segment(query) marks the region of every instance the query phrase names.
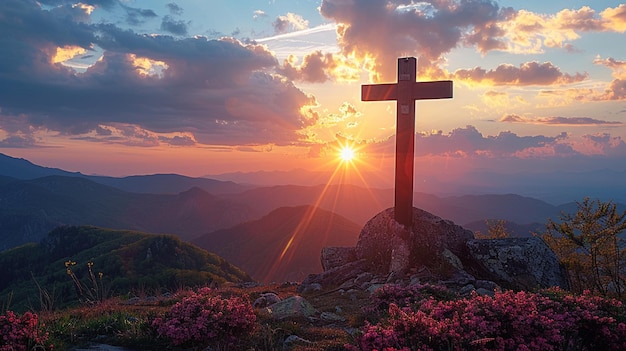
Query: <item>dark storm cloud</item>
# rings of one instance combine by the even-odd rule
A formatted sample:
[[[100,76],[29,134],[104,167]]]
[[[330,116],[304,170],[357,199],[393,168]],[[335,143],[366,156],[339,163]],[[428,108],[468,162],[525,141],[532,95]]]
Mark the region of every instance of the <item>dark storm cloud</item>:
[[[96,131],[103,125],[132,125],[142,130],[161,133],[179,132],[192,133],[198,143],[231,145],[268,143],[285,144],[300,140],[298,130],[315,122],[314,118],[300,112],[303,106],[315,103],[314,98],[305,94],[289,82],[269,74],[277,65],[276,59],[264,47],[252,44],[245,45],[233,39],[211,40],[202,37],[178,39],[168,36],[143,35],[108,24],[92,24],[70,21],[42,8],[33,1],[7,0],[0,3],[0,32],[11,34],[0,37],[3,53],[0,57],[0,128],[15,122],[16,116],[20,116],[18,130],[44,129],[70,135],[77,135]],[[104,52],[98,61],[81,74],[52,60],[58,47],[81,47],[89,51],[94,45]],[[171,139],[175,145],[186,144],[182,139]]]

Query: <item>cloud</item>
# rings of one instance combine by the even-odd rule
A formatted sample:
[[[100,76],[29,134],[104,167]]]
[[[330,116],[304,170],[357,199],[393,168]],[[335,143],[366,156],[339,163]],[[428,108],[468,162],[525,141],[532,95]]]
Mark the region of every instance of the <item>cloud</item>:
[[[604,29],[624,33],[626,30],[626,4],[621,4],[614,8],[607,8],[606,10],[602,11],[601,16],[604,22]]]
[[[159,137],[159,140],[173,146],[193,146],[197,145],[193,137],[188,135],[181,135],[183,136],[176,135],[178,136],[171,137],[171,138],[163,136]]]
[[[281,34],[293,31],[297,31],[307,29],[310,23],[301,16],[297,14],[292,13],[288,13],[283,16],[278,16],[272,25],[276,34]]]
[[[514,107],[523,105],[527,105],[529,103],[521,96],[517,95],[513,95],[513,96],[506,92],[495,91],[489,90],[484,93],[481,97],[481,99],[485,105],[486,105],[490,108],[496,108],[509,110]]]
[[[0,148],[28,148],[37,147],[37,142],[32,136],[28,135],[12,135],[4,139],[0,140]]]
[[[444,55],[458,47],[473,47],[483,55],[494,50],[512,53],[535,54],[544,52],[546,48],[560,48],[568,52],[578,52],[572,42],[580,38],[582,32],[626,32],[626,5],[622,4],[614,8],[608,8],[599,13],[587,6],[576,9],[566,9],[554,14],[543,14],[506,7],[502,8],[495,2],[488,0],[466,1],[462,0],[411,2],[392,0],[373,2],[366,0],[323,0],[319,10],[323,16],[336,22],[338,43],[344,56],[354,56],[371,71],[371,80],[378,81],[382,80],[389,81],[395,78],[395,65],[391,64],[399,57],[410,55],[419,55],[418,73],[421,77],[442,78],[441,68],[445,64]],[[576,81],[585,75],[576,74],[570,78]]]
[[[527,86],[532,85],[550,85],[559,84],[561,85],[570,84],[582,81],[589,76],[585,73],[577,73],[573,75],[561,72],[560,69],[549,62],[539,63],[535,61],[523,63],[518,67],[508,64],[501,64],[496,69],[488,71],[479,67],[472,69],[462,69],[455,71],[453,75],[454,79],[466,82],[470,84],[479,84],[500,86],[501,85]]]
[[[613,72],[613,77],[619,79],[626,79],[626,61],[617,60],[613,58],[609,57],[603,60],[599,55],[593,61],[594,64],[603,65],[610,68]]]
[[[262,10],[255,10],[253,13],[253,19],[259,19],[257,18],[267,17],[267,14]]]
[[[395,76],[395,65],[389,64],[396,61],[397,57],[409,54],[419,54],[420,62],[418,66],[420,76],[424,76],[428,67],[441,60],[442,56],[466,41],[474,45],[500,49],[504,45],[499,38],[500,30],[494,26],[500,21],[510,17],[510,9],[500,9],[496,3],[486,0],[470,1],[420,2],[410,6],[406,6],[406,1],[380,1],[356,0],[352,1],[332,0],[323,0],[319,12],[325,17],[338,23],[337,32],[339,45],[345,57],[353,55],[364,62],[370,61],[372,72],[378,73],[371,78],[375,80],[392,80]]]
[[[538,96],[544,98],[548,98],[550,101],[550,106],[561,106],[569,104],[573,102],[588,102],[611,101],[622,101],[626,100],[626,79],[616,79],[605,86],[604,90],[597,90],[586,88],[576,88],[560,90],[541,90]]]
[[[609,121],[601,120],[589,117],[540,117],[528,118],[513,114],[504,115],[500,120],[500,122],[520,123],[535,124],[566,126],[623,126],[624,124],[618,121]]]
[[[148,9],[144,9],[132,7],[120,3],[120,6],[125,10],[126,14],[126,23],[130,25],[138,25],[143,24],[147,20],[158,17],[156,13],[152,10]]]
[[[182,15],[184,11],[182,7],[175,3],[167,3],[166,6],[171,14],[174,15]]]
[[[510,160],[549,159],[600,156],[622,159],[626,156],[626,143],[619,137],[613,137],[609,134],[585,135],[578,137],[574,137],[566,133],[561,133],[554,136],[537,135],[533,136],[522,136],[509,131],[503,131],[493,136],[485,136],[473,126],[469,125],[463,128],[457,128],[448,133],[437,131],[417,133],[415,139],[415,158],[428,158],[433,157],[454,160],[478,161],[493,160],[503,161]],[[381,141],[359,141],[359,146],[364,154],[369,154],[373,159],[378,155],[393,155],[395,150],[395,136]]]
[[[0,32],[17,34],[3,39],[3,54],[0,58],[0,115],[4,125],[15,116],[25,116],[19,121],[24,127],[64,135],[87,136],[103,126],[125,124],[149,134],[121,133],[117,136],[141,145],[157,144],[171,133],[191,134],[198,144],[251,145],[270,143],[281,145],[297,143],[303,140],[300,130],[315,123],[317,116],[306,106],[316,106],[315,98],[303,92],[283,77],[273,74],[278,62],[263,45],[245,44],[233,39],[210,40],[203,37],[177,39],[161,35],[144,35],[109,24],[91,24],[69,21],[41,8],[34,3],[17,0],[1,1]],[[98,60],[81,73],[54,61],[58,48],[81,48],[90,51],[97,46],[102,54]],[[184,140],[172,139],[174,143],[184,144]]]
[[[542,53],[547,48],[561,48],[571,52],[573,48],[571,42],[580,38],[580,33],[587,32],[626,32],[626,6],[622,4],[614,8],[607,8],[599,14],[593,9],[585,5],[579,9],[564,9],[555,14],[540,14],[525,10],[515,11],[511,18],[497,24],[502,30],[500,38],[506,43],[506,51],[516,53]]]
[[[160,28],[164,31],[180,36],[187,35],[187,22],[180,20],[176,20],[171,17],[167,15],[163,17]]]
[[[315,83],[322,83],[329,80],[340,81],[358,81],[360,77],[360,68],[353,62],[351,62],[341,55],[326,53],[325,54],[318,50],[304,56],[301,64],[298,64],[297,56],[291,55],[284,61],[283,66],[276,70],[291,80]]]

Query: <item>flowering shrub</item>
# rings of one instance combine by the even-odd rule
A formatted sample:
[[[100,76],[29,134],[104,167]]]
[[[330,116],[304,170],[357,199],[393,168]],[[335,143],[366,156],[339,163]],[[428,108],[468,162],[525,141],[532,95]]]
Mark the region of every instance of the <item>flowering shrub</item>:
[[[347,345],[349,350],[375,350],[407,348],[411,350],[512,350],[526,351],[539,350],[626,350],[626,325],[623,321],[626,312],[620,302],[587,295],[577,296],[564,296],[560,299],[533,293],[509,291],[497,294],[493,297],[473,295],[467,298],[450,301],[424,300],[417,306],[401,308],[394,304],[389,306],[389,318],[376,325],[366,325],[361,336],[357,338],[357,345]]]
[[[48,334],[41,332],[38,326],[38,315],[27,311],[20,318],[13,311],[7,311],[5,315],[0,315],[0,351],[25,351],[30,350],[36,347],[44,348],[48,338]],[[48,348],[52,349],[51,344]]]
[[[249,301],[239,297],[224,298],[212,294],[211,288],[202,288],[187,296],[173,306],[164,318],[156,318],[152,324],[156,329],[158,333],[171,339],[175,345],[195,345],[202,346],[212,344],[219,344],[232,347],[243,337],[248,336],[253,332],[256,321],[256,317]]]
[[[373,293],[371,305],[365,308],[366,312],[379,312],[388,310],[390,304],[394,304],[400,307],[409,307],[420,304],[424,301],[430,298],[434,298],[437,300],[451,300],[457,298],[457,294],[448,289],[444,286],[425,283],[426,284],[418,284],[405,287],[398,285],[385,285]]]

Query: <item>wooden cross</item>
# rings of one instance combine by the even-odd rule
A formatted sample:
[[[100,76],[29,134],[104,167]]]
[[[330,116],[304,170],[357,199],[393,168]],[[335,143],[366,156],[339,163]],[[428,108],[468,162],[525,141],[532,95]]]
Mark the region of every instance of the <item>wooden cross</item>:
[[[440,81],[416,82],[416,57],[398,58],[398,82],[389,84],[362,85],[361,101],[376,101],[397,100],[396,154],[395,177],[395,220],[408,229],[412,227],[414,157],[415,125],[415,100],[453,98],[453,81]]]

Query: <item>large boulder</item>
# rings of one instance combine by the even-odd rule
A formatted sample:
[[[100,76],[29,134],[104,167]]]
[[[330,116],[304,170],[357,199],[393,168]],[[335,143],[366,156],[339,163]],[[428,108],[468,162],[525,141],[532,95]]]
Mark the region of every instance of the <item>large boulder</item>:
[[[407,263],[411,267],[417,267],[431,264],[441,257],[442,253],[447,250],[457,256],[466,256],[467,248],[465,243],[474,238],[473,233],[449,221],[417,208],[413,208],[413,225],[408,231],[394,220],[394,208],[390,208],[379,213],[366,223],[359,236],[356,248],[356,258],[368,260],[381,270],[388,271],[392,262],[392,256],[399,251],[405,251],[406,244],[410,252]]]
[[[538,287],[551,287],[556,286],[567,288],[568,284],[564,270],[555,254],[541,238],[535,237],[528,238],[516,238],[481,240],[471,240],[466,243],[471,256],[478,261],[504,285],[508,285],[520,289],[530,289]]]

